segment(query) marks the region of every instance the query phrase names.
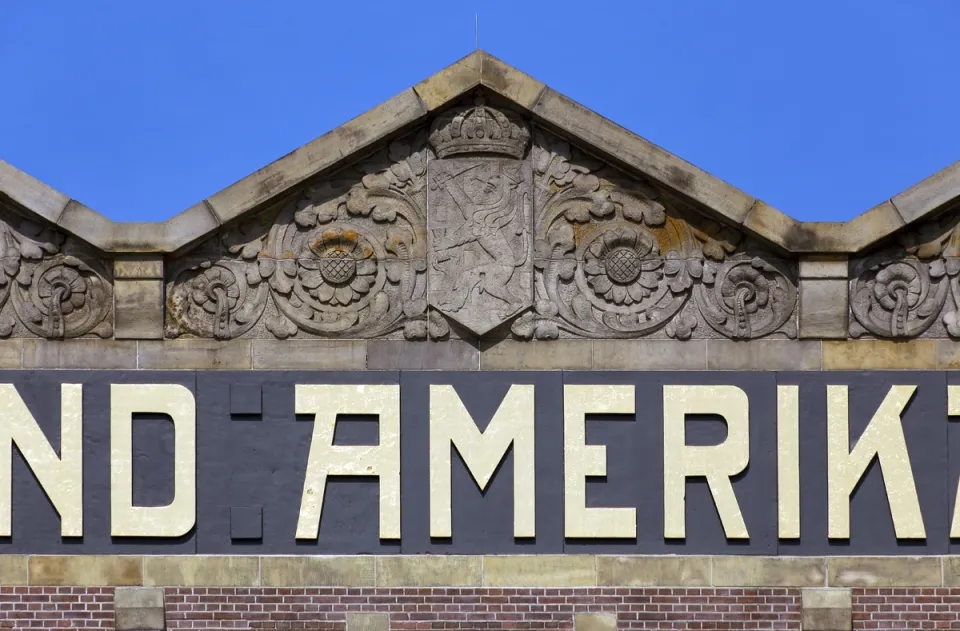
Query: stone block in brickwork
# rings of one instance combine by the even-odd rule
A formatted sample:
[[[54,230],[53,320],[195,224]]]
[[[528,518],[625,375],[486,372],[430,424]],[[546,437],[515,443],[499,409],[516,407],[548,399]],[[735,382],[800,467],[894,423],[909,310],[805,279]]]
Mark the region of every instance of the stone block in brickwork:
[[[251,586],[259,584],[259,557],[223,556],[152,556],[143,558],[143,585],[172,586]]]
[[[84,586],[133,586],[142,584],[142,558],[137,556],[32,556],[29,560],[29,576],[31,585]]]
[[[389,631],[390,626],[389,621],[389,615],[385,613],[347,613],[346,618],[346,631]]]
[[[802,590],[802,627],[804,631],[850,631],[852,627],[852,601],[850,589],[811,588]]]
[[[151,587],[130,587],[128,588],[119,588],[115,591],[114,606],[116,631],[164,631],[166,627],[163,589]]]
[[[433,555],[418,555],[402,556],[377,556],[376,567],[376,582],[378,587],[407,586],[477,586],[481,584],[482,576],[482,558],[477,556]]]
[[[574,615],[574,631],[616,631],[617,627],[617,618],[615,613],[579,613]]]
[[[536,586],[553,587],[593,586],[597,585],[596,564],[596,557],[575,555],[558,556],[554,555],[519,556],[484,556],[484,586],[499,586],[532,587]]]
[[[713,585],[718,586],[743,587],[747,586],[766,587],[801,587],[825,585],[825,563],[823,558],[811,557],[784,557],[718,556],[713,558]]]
[[[375,579],[375,556],[340,557],[273,556],[261,558],[261,581],[264,586],[373,586]]]
[[[840,557],[827,559],[828,585],[847,587],[911,587],[940,586],[942,581],[941,562],[940,557]]]
[[[597,585],[610,586],[642,587],[649,586],[710,586],[710,557],[704,556],[598,556],[597,561]]]

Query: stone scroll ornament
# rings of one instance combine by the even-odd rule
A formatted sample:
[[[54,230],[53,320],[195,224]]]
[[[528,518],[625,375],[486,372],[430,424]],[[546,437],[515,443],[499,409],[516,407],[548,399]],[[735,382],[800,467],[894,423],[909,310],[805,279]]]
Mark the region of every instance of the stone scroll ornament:
[[[34,222],[20,218],[12,213],[4,213],[0,225],[0,309],[12,301],[13,311],[0,316],[0,337],[10,336],[19,325],[28,332],[39,337],[58,339],[79,337],[90,334],[105,338],[112,336],[113,292],[104,263],[91,256],[75,244],[67,243],[63,234]]]
[[[853,317],[849,329],[853,338],[868,334],[884,338],[909,338],[921,335],[940,319],[948,335],[960,338],[960,264],[956,225],[958,220],[955,215],[929,221],[899,236],[897,245],[856,260],[851,267],[850,306]]]
[[[552,339],[562,335],[604,338],[639,337],[663,330],[670,338],[689,339],[705,325],[721,335],[736,339],[752,339],[780,331],[795,337],[794,314],[797,296],[794,274],[788,265],[737,251],[740,234],[716,223],[679,215],[652,185],[616,173],[599,162],[574,152],[569,143],[537,129],[533,148],[537,217],[537,239],[535,248],[536,296],[535,307],[514,322],[511,331],[520,338]]]
[[[449,331],[441,317],[428,317],[425,298],[426,220],[425,216],[427,159],[426,130],[393,142],[386,150],[353,170],[305,190],[275,213],[267,213],[223,235],[223,244],[229,256],[192,265],[182,263],[168,292],[168,338],[186,334],[227,340],[245,334],[261,322],[270,335],[283,339],[303,333],[323,337],[374,337],[400,331],[409,339],[445,336]]]

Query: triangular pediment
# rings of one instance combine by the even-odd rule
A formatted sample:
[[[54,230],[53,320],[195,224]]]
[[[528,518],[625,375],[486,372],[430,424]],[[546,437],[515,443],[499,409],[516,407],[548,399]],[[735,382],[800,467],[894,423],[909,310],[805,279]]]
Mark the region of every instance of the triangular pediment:
[[[52,232],[65,247],[39,257],[40,262],[70,252],[109,290],[111,261],[138,255],[165,257],[166,337],[404,337],[410,339],[512,335],[521,338],[658,336],[747,338],[794,335],[799,258],[824,255],[834,260],[870,256],[949,224],[960,196],[960,162],[846,223],[799,222],[580,105],[483,51],[476,52],[166,221],[157,223],[116,223],[0,161],[0,203],[12,218],[4,224],[15,234],[21,221]],[[57,312],[46,319],[29,312],[16,321],[38,321],[36,335],[65,336]],[[84,321],[71,335],[110,333]],[[19,261],[30,257],[18,250],[11,256]]]

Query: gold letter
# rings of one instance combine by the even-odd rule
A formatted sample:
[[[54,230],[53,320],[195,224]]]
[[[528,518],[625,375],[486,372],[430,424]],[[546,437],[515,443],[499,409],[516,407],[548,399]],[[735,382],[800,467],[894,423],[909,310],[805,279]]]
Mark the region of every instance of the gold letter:
[[[948,416],[960,416],[960,386],[947,386],[948,398]],[[955,538],[960,537],[960,485],[958,485],[949,538]]]
[[[778,505],[779,539],[796,539],[800,537],[800,491],[799,468],[799,388],[795,385],[778,386]]]
[[[704,476],[713,497],[727,538],[746,540],[749,536],[730,479],[744,470],[749,462],[749,430],[748,397],[742,389],[734,386],[664,386],[664,537],[669,538],[685,538],[685,486],[687,477]],[[715,414],[724,417],[727,427],[727,437],[722,443],[711,446],[687,446],[685,439],[685,420],[687,414]]]
[[[512,385],[508,391],[485,431],[481,432],[451,385],[430,385],[430,475],[431,537],[452,537],[451,514],[451,443],[455,446],[481,491],[485,490],[497,467],[512,444],[514,456],[514,537],[535,537],[535,494],[534,385]]]
[[[296,534],[296,539],[318,539],[327,476],[378,476],[380,486],[380,503],[379,536],[384,539],[400,539],[400,393],[398,385],[304,385],[296,384],[295,389],[295,410],[297,414],[315,414],[314,425]],[[333,446],[337,414],[378,414],[379,444],[374,446]]]
[[[897,539],[923,539],[926,535],[908,452],[903,434],[900,415],[916,390],[916,386],[892,386],[878,409],[861,435],[852,451],[849,450],[848,389],[845,385],[827,386],[828,444],[828,538],[850,538],[849,498],[875,455],[879,460]]]
[[[635,414],[635,397],[633,385],[606,386],[588,385],[564,385],[564,420],[565,536],[591,538],[636,538],[636,508],[586,508],[586,476],[606,476],[606,451],[604,445],[585,445],[585,414]]]
[[[0,484],[0,536],[9,537],[11,533],[12,473],[12,447],[16,444],[25,460],[61,518],[61,536],[66,537],[79,537],[83,535],[82,440],[82,384],[61,384],[60,458],[56,453],[12,384],[0,384],[0,407],[3,411],[0,421],[0,474],[7,477]]]
[[[189,389],[180,384],[111,384],[111,535],[116,536],[177,537],[188,533],[196,522],[196,458],[195,397]],[[135,507],[132,502],[132,426],[134,413],[157,413],[169,415],[173,423],[175,440],[174,461],[174,498],[169,505],[156,507]]]

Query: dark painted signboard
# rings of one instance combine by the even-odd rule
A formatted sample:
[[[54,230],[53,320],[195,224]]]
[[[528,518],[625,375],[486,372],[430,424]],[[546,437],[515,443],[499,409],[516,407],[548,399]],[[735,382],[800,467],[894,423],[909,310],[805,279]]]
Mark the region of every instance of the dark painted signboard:
[[[960,475],[960,428],[949,422],[960,410],[960,377],[941,372],[276,372],[6,371],[0,381],[0,553],[212,553],[317,554],[647,553],[804,555],[945,554],[954,551],[951,534],[960,542],[960,519],[953,514]]]

